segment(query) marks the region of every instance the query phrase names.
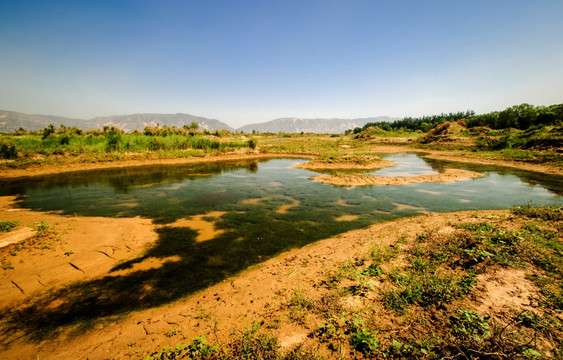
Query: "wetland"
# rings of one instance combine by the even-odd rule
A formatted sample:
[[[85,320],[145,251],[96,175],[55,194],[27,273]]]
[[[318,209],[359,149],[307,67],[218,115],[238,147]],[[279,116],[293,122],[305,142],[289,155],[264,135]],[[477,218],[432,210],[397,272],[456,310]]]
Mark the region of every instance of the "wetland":
[[[293,259],[294,254],[311,254],[329,239],[344,241],[334,247],[351,247],[342,253],[349,257],[354,247],[360,248],[374,239],[373,233],[362,241],[363,234],[376,224],[391,224],[395,221],[428,216],[440,218],[439,214],[453,212],[474,213],[523,206],[562,206],[563,176],[504,167],[493,164],[466,163],[429,157],[427,153],[397,147],[394,152],[370,153],[386,162],[381,168],[347,169],[330,168],[310,170],[298,167],[309,160],[290,156],[258,157],[176,164],[161,164],[67,172],[4,180],[0,192],[3,203],[2,215],[24,223],[33,218],[50,223],[51,242],[34,237],[33,244],[19,249],[5,247],[4,261],[3,305],[4,344],[23,343],[29,355],[40,345],[43,350],[61,347],[60,339],[70,336],[88,336],[89,349],[77,351],[98,354],[101,324],[114,324],[120,331],[141,324],[148,338],[152,336],[147,319],[161,316],[163,307],[190,307],[190,311],[175,310],[174,324],[180,324],[178,316],[191,318],[181,327],[184,339],[197,335],[199,324],[210,330],[207,314],[211,308],[210,297],[219,305],[241,293],[235,279],[254,279],[255,269],[278,268],[284,259]],[[372,178],[417,179],[411,183],[383,185],[354,184],[334,185],[313,181],[318,176],[366,176]],[[261,293],[261,299],[272,298],[255,284],[247,296],[252,302],[244,301],[231,314],[244,313],[246,318],[259,306],[270,307],[252,294]],[[480,175],[435,183],[433,178],[449,171],[472,172]],[[332,253],[330,263],[325,253],[310,270],[334,266],[342,259]],[[140,341],[134,348],[145,354],[158,348]],[[229,282],[234,290],[228,295],[216,296]],[[223,314],[218,321],[229,323],[224,317],[236,318],[230,327],[241,320],[234,315]],[[286,279],[278,294],[287,292],[293,281]],[[171,329],[157,330],[159,341]],[[295,268],[284,275],[289,278],[300,271]],[[261,286],[269,287],[269,280],[263,277]],[[281,270],[273,270],[272,282]],[[301,258],[303,268],[310,262]]]

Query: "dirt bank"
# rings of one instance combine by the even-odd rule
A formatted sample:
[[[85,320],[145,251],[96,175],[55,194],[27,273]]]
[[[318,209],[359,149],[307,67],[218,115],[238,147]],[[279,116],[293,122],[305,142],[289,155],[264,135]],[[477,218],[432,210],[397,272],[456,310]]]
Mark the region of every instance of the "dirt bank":
[[[452,150],[419,149],[407,146],[395,145],[379,145],[373,148],[373,153],[382,154],[387,154],[401,152],[415,152],[427,154],[424,156],[432,159],[457,162],[465,163],[489,165],[512,168],[547,174],[559,175],[563,175],[563,167],[559,165],[549,164],[539,164],[525,161],[507,160],[485,157],[478,154],[480,153],[473,153],[468,151]]]
[[[506,217],[508,211],[461,212],[444,214],[430,214],[375,225],[367,229],[353,231],[294,250],[249,269],[235,277],[171,304],[132,313],[125,317],[96,325],[84,333],[68,332],[36,343],[3,331],[0,357],[8,359],[77,359],[142,358],[166,345],[188,342],[196,336],[204,335],[210,340],[225,341],[234,330],[247,329],[255,322],[262,323],[286,346],[312,342],[307,336],[311,330],[289,319],[287,303],[296,289],[301,289],[309,295],[314,295],[320,282],[348,259],[364,256],[374,245],[386,246],[400,239],[413,239],[426,229],[436,228],[451,229],[450,223]],[[65,284],[88,278],[106,276],[109,268],[125,258],[138,254],[154,237],[154,226],[142,219],[105,219],[72,217],[24,211],[12,211],[10,199],[3,198],[0,217],[16,219],[22,223],[44,220],[52,222],[60,231],[57,245],[50,249],[31,248],[22,256],[25,261],[2,273],[2,294],[6,296],[2,306],[13,306]],[[491,289],[501,293],[502,299],[486,297],[476,305],[488,311],[526,302],[521,296],[505,295],[519,293],[519,288],[530,286],[523,276],[516,276],[510,282],[504,272],[505,281],[495,285],[495,279],[489,279]],[[118,227],[109,238],[101,232]],[[74,254],[64,256],[64,249],[74,248]],[[84,271],[71,267],[68,263],[72,263]],[[73,242],[75,237],[81,237],[81,241]],[[144,265],[159,267],[158,263]]]
[[[381,185],[402,185],[414,183],[433,182],[452,182],[477,178],[482,177],[484,174],[458,169],[446,169],[443,173],[428,175],[422,175],[406,177],[385,177],[365,175],[339,175],[319,176],[313,177],[310,179],[320,182],[333,185],[352,186]]]
[[[537,164],[521,161],[514,161],[494,159],[490,159],[478,157],[473,157],[468,153],[453,154],[448,151],[432,151],[426,157],[433,159],[440,160],[467,163],[490,165],[513,168],[523,170],[548,174],[559,175],[563,175],[563,167],[550,164]]]
[[[351,170],[372,171],[380,169],[397,165],[395,162],[386,160],[376,159],[378,160],[364,161],[366,162],[354,161],[341,161],[329,162],[321,160],[314,160],[301,164],[295,165],[294,168],[300,168],[309,170],[313,171],[322,172],[328,170]]]
[[[92,170],[118,168],[147,166],[158,165],[177,165],[207,162],[270,158],[310,158],[314,155],[308,155],[288,153],[277,153],[273,154],[261,153],[255,153],[227,153],[219,155],[213,155],[198,157],[177,158],[163,159],[127,159],[103,162],[78,163],[68,162],[49,164],[31,165],[25,168],[18,168],[2,167],[0,173],[0,180],[13,180],[39,176],[69,172],[74,172]]]

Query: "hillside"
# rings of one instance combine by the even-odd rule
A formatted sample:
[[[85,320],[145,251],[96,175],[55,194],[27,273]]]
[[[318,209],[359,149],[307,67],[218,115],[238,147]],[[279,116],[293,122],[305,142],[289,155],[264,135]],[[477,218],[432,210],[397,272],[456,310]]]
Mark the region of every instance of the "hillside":
[[[114,126],[128,132],[136,129],[142,130],[147,126],[175,126],[180,128],[193,122],[197,122],[202,130],[206,129],[210,131],[226,129],[224,130],[235,131],[232,127],[220,121],[181,113],[175,114],[145,114],[117,115],[102,117],[98,117],[88,120],[67,118],[55,116],[27,114],[9,111],[0,110],[0,132],[10,132],[22,128],[26,130],[41,130],[53,122],[57,128],[62,124],[71,127],[75,126],[84,130],[95,129],[100,129],[106,126]]]
[[[175,126],[180,128],[185,125],[189,125],[193,122],[197,122],[200,126],[201,130],[205,129],[210,131],[219,130],[223,130],[234,131],[234,128],[218,120],[212,119],[180,113],[175,114],[143,114],[121,115],[117,115],[102,117],[97,117],[88,121],[90,128],[102,128],[105,126],[114,126],[127,131],[131,131],[135,129],[141,130],[148,126],[154,127],[158,125],[163,126],[165,125],[170,127]]]
[[[254,131],[263,133],[268,132],[275,133],[279,132],[288,133],[344,133],[346,130],[361,127],[370,122],[386,122],[394,120],[393,118],[382,116],[381,117],[371,118],[347,119],[336,119],[332,118],[328,119],[285,118],[282,118],[262,123],[246,125],[236,130],[249,133]]]
[[[330,134],[343,133],[347,130],[362,127],[366,124],[377,122],[390,122],[397,119],[384,116],[369,118],[347,119],[325,118],[316,119],[298,118],[282,118],[262,123],[246,125],[236,129],[218,120],[183,113],[169,114],[147,113],[143,114],[113,115],[93,118],[88,120],[46,115],[27,114],[17,112],[0,110],[0,132],[10,132],[22,128],[26,130],[41,130],[53,122],[58,128],[61,124],[70,127],[77,127],[85,130],[94,129],[101,129],[105,126],[112,126],[130,132],[136,129],[141,130],[148,126],[152,127],[161,126],[176,127],[181,128],[194,122],[198,123],[200,129],[212,131],[217,130],[239,131],[249,133],[253,132],[288,133],[325,133]]]
[[[27,114],[9,111],[0,110],[0,132],[10,132],[19,129],[20,127],[26,130],[39,130],[44,128],[51,123],[55,123],[58,127],[61,124],[71,127],[75,126],[80,128],[84,128],[88,125],[86,120],[68,118],[56,116],[42,115]]]

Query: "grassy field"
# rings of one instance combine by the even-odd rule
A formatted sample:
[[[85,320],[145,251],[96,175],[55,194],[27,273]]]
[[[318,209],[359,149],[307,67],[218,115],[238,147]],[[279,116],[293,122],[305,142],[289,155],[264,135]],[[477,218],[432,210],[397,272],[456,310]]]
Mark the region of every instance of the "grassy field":
[[[107,131],[84,134],[65,133],[53,134],[46,137],[39,134],[6,134],[0,135],[0,158],[4,159],[3,166],[21,168],[31,165],[38,164],[67,163],[73,162],[86,163],[112,161],[128,159],[175,158],[200,157],[205,155],[222,153],[242,148],[250,148],[255,145],[252,140],[245,139],[241,136],[232,136],[224,137],[220,134],[212,135],[200,134],[196,135],[182,134],[158,135],[134,134],[124,134],[118,131]]]

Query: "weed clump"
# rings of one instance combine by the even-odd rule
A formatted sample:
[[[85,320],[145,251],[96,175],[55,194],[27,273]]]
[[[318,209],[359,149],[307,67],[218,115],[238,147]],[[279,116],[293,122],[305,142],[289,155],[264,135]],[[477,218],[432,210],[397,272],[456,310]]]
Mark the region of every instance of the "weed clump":
[[[362,299],[363,305],[351,313],[342,310],[316,309],[316,315],[325,318],[310,335],[338,357],[361,358],[489,359],[558,357],[563,353],[563,325],[553,315],[563,310],[563,243],[557,230],[561,228],[560,207],[527,206],[513,209],[509,222],[505,219],[452,223],[455,230],[445,233],[433,228],[418,235],[409,243],[403,237],[391,246],[375,246],[363,257],[348,260],[322,283],[334,294],[340,296],[332,301],[342,303],[346,299]],[[513,308],[512,313],[483,313],[474,310],[483,294],[484,288],[480,281],[500,268],[525,270],[538,290],[532,300],[534,311]],[[539,225],[535,219],[543,221]]]
[[[9,232],[19,225],[20,224],[16,221],[10,220],[0,220],[0,232]]]
[[[7,159],[15,159],[18,157],[17,148],[15,143],[9,141],[3,140],[0,144],[0,158]]]
[[[258,331],[259,327],[254,326],[251,330],[232,334],[229,342],[225,344],[213,344],[212,346],[204,336],[194,338],[188,345],[182,344],[177,344],[174,348],[170,347],[165,347],[161,350],[154,353],[143,360],[170,360],[183,359],[206,360],[221,360],[236,359],[259,360],[320,360],[321,358],[316,353],[301,346],[297,346],[287,351],[282,350],[277,338]]]

